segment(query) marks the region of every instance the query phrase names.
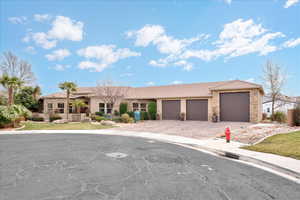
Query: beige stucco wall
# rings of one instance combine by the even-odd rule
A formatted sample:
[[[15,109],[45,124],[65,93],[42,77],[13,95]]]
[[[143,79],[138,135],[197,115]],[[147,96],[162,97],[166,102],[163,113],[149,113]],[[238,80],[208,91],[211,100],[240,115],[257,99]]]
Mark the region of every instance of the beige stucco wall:
[[[251,89],[247,90],[236,90],[216,91],[212,91],[212,102],[211,108],[215,111],[218,116],[220,116],[220,98],[219,100],[220,93],[242,92],[250,92],[250,122],[256,123],[261,121],[262,117],[262,101],[263,95],[260,91],[259,89]]]

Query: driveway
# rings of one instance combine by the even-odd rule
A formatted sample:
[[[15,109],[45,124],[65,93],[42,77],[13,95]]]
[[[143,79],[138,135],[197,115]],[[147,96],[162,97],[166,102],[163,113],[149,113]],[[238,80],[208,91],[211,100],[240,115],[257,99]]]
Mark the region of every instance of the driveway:
[[[215,123],[204,121],[187,121],[165,120],[158,120],[154,121],[150,120],[151,121],[145,121],[132,124],[121,124],[118,129],[123,130],[143,132],[147,132],[160,133],[188,137],[198,139],[205,139],[214,138],[224,133],[226,127],[230,127],[232,131],[233,130],[240,129],[245,129],[253,124],[249,123],[237,122],[223,122]]]
[[[300,185],[296,183],[254,167],[180,146],[152,140],[130,137],[96,135],[74,134],[26,134],[24,135],[0,135],[0,176],[0,199],[7,200],[97,200],[111,199],[120,200],[159,200],[165,200],[169,199],[180,200],[209,199],[213,200],[244,199],[279,199],[283,200],[298,199],[300,195]]]

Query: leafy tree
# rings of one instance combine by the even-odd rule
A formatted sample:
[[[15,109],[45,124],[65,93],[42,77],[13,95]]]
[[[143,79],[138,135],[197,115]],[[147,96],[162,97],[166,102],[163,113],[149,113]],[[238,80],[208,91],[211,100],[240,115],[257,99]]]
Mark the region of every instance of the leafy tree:
[[[77,85],[73,82],[64,82],[59,84],[59,88],[65,91],[66,91],[67,101],[67,121],[68,119],[69,112],[69,108],[70,96],[71,92],[75,92],[77,89]]]
[[[155,120],[156,118],[157,111],[157,107],[156,102],[150,102],[148,105],[148,112],[150,116],[150,118],[151,120]]]
[[[39,107],[38,100],[36,96],[36,88],[39,86],[35,87],[26,86],[22,88],[15,94],[15,102],[16,104],[20,104],[24,106],[31,111],[35,112],[38,111]]]
[[[83,107],[87,106],[85,102],[83,100],[77,99],[72,102],[72,106],[75,107],[76,113],[80,113],[80,109]]]
[[[35,86],[32,91],[32,95],[35,100],[37,101],[38,99],[41,94],[41,88],[39,86]]]
[[[120,115],[125,114],[123,113],[127,113],[128,109],[128,104],[126,103],[121,103],[120,105],[119,112],[120,110]]]
[[[16,77],[9,77],[8,75],[4,74],[0,79],[0,85],[1,83],[3,87],[7,89],[8,93],[8,104],[9,106],[13,104],[14,104],[14,94],[15,90],[21,87],[21,86],[25,83],[18,78]]]

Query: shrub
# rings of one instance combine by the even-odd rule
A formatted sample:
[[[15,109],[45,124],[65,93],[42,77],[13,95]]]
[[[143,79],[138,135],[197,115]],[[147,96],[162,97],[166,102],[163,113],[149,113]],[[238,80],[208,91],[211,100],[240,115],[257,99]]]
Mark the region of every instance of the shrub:
[[[300,104],[299,102],[295,108],[294,112],[293,113],[294,125],[296,126],[300,126]]]
[[[126,113],[121,115],[121,119],[123,123],[130,123],[131,120],[130,119],[131,117]]]
[[[149,120],[149,116],[148,112],[142,111],[141,114],[141,120]]]
[[[111,120],[118,123],[122,122],[122,121],[121,117],[115,117]]]
[[[121,114],[116,110],[114,110],[114,116],[119,116]]]
[[[26,119],[33,121],[36,121],[41,122],[39,121],[44,121],[44,118],[43,117],[33,116],[34,117],[30,117]]]
[[[157,108],[156,102],[150,102],[148,105],[148,110],[150,119],[152,120],[156,120]]]
[[[125,114],[128,114],[130,117],[134,118],[134,112],[132,111],[130,111]]]
[[[14,127],[18,125],[21,120],[27,118],[31,116],[31,112],[25,107],[21,105],[13,105],[11,106],[0,106],[0,127],[7,127],[12,126]]]
[[[52,122],[53,122],[53,121],[62,119],[62,117],[56,114],[52,114],[51,116],[50,114],[49,121]]]
[[[99,122],[105,120],[106,118],[102,116],[98,116],[96,115],[94,119],[94,120]]]
[[[127,113],[128,108],[128,104],[126,103],[121,103],[119,108],[120,114],[121,115],[125,113]]]
[[[130,117],[128,123],[134,123],[134,121],[135,123],[134,118]]]
[[[286,114],[282,112],[279,111],[275,112],[272,116],[272,120],[274,121],[278,121],[276,122],[282,123],[286,122]]]
[[[262,120],[267,120],[267,115],[268,114],[264,113],[262,115]]]
[[[102,116],[105,114],[102,112],[95,112],[95,115]]]

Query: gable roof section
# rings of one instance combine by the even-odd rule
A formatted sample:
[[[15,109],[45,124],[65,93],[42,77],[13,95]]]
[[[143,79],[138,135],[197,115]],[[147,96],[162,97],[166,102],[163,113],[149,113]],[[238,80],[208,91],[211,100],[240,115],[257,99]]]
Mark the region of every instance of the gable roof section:
[[[256,84],[244,81],[235,80],[233,81],[207,82],[203,83],[182,84],[170,85],[159,86],[139,87],[134,88],[132,87],[125,87],[129,88],[127,94],[125,98],[128,99],[146,99],[169,98],[197,97],[212,97],[211,91],[216,90],[230,90],[253,89],[260,89],[263,94],[263,89],[261,85]],[[79,87],[76,92],[72,93],[70,97],[75,98],[81,96],[97,96],[97,87]],[[44,96],[41,98],[66,98],[66,92],[60,92]]]

